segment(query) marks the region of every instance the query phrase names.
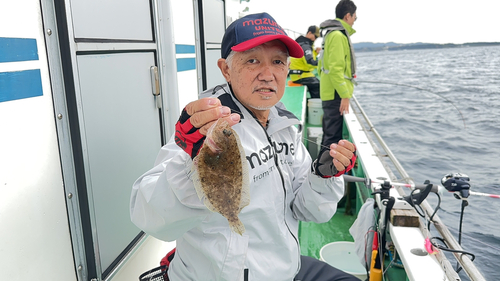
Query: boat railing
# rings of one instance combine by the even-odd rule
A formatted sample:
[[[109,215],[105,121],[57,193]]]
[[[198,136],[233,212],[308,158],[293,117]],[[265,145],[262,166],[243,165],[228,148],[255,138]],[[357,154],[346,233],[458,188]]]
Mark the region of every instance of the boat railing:
[[[353,96],[351,105],[354,113],[360,121],[362,127],[371,142],[374,149],[381,161],[387,169],[392,181],[396,182],[402,180],[409,184],[415,184],[411,177],[407,173],[386,144],[360,105],[355,96]],[[452,253],[457,261],[471,280],[476,281],[486,280],[477,268],[469,256],[462,253],[463,249],[453,236],[437,214],[436,213],[431,221],[436,229],[446,242],[448,247],[455,252]],[[451,265],[441,251],[438,260],[445,269],[446,272],[450,272]],[[425,199],[420,205],[429,217],[434,213],[434,210]],[[401,186],[395,187],[403,197],[405,193]],[[390,166],[394,167],[401,177],[398,179],[392,170]],[[424,223],[420,222],[422,228]],[[450,280],[457,280],[455,277]],[[382,148],[383,152],[379,149]]]

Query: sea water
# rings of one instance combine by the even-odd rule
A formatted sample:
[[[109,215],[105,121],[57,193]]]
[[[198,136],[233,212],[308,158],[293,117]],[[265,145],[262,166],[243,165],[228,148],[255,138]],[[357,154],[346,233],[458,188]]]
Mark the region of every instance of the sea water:
[[[360,52],[356,54],[358,66],[357,73],[359,84],[355,89],[355,96],[386,143],[415,183],[422,183],[427,180],[440,185],[444,174],[459,172],[468,174],[472,191],[494,194],[500,194],[500,46],[496,46],[369,52]],[[469,204],[465,209],[463,218],[461,243],[463,248],[476,256],[474,262],[487,280],[500,280],[500,199],[470,195],[468,200]],[[453,197],[452,193],[447,192],[440,196],[442,200],[438,214],[458,241],[461,206],[461,201]],[[438,202],[432,193],[429,197],[429,204],[434,208]],[[451,255],[447,254],[454,267],[456,263]],[[468,280],[467,276],[461,271],[462,280]],[[433,235],[440,236],[434,230]]]

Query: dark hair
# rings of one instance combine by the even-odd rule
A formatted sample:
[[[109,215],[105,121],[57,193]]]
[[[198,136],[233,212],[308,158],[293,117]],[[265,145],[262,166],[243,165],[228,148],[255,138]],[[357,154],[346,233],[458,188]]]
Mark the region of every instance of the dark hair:
[[[353,1],[349,0],[342,0],[337,4],[336,9],[336,18],[343,19],[346,14],[351,14],[351,15],[355,13],[357,8]]]
[[[307,31],[307,32],[311,32],[311,33],[315,34],[317,30],[317,27],[313,25],[314,26],[310,26]]]
[[[309,27],[307,32],[309,33],[310,32],[316,36],[316,37],[320,37],[320,31],[319,27],[318,27],[314,25]]]

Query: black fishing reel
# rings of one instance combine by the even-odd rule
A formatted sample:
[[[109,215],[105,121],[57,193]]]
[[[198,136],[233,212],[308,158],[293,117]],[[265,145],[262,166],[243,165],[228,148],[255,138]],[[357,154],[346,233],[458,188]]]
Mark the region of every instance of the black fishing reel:
[[[449,191],[452,192],[456,192],[455,197],[458,199],[468,198],[470,194],[469,192],[470,190],[470,185],[469,183],[470,179],[466,174],[458,173],[451,173],[444,176],[441,181],[442,185]],[[457,192],[460,193],[461,198],[456,194]]]

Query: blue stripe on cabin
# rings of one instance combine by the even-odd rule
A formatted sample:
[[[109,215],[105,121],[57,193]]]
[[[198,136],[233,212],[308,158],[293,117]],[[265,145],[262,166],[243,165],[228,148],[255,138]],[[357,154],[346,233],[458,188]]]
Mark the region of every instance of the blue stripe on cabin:
[[[177,58],[177,72],[192,70],[196,69],[196,59],[194,58]]]
[[[176,44],[175,46],[176,50],[176,54],[194,54],[195,52],[195,46],[193,45],[188,45]]]
[[[33,70],[29,70],[10,72],[0,72],[0,102],[3,102],[16,100],[34,97],[43,95],[41,76],[40,69],[35,69]]]
[[[38,55],[37,44],[36,39],[22,38],[10,38],[0,37],[0,63],[5,62],[14,62],[23,61],[38,60]]]

